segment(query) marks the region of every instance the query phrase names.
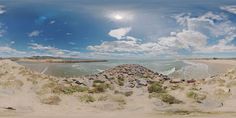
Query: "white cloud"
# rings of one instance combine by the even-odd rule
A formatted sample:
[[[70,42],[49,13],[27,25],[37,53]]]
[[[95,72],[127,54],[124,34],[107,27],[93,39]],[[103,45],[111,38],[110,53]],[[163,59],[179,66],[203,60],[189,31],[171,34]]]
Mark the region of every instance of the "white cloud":
[[[10,43],[11,45],[16,43],[14,42],[16,41],[11,41]]]
[[[207,36],[206,36],[203,34],[199,32],[195,31],[190,31],[184,30],[181,32],[176,34],[177,39],[180,45],[181,43],[183,47],[181,48],[188,49],[193,48],[195,49],[203,47],[207,44]]]
[[[105,53],[147,53],[156,55],[163,54],[176,54],[179,49],[194,50],[198,49],[205,46],[207,42],[207,37],[199,32],[182,30],[184,31],[176,33],[172,33],[172,36],[159,38],[156,42],[148,42],[144,43],[140,41],[142,40],[137,40],[136,38],[129,36],[123,36],[123,39],[119,39],[115,41],[108,41],[104,42],[100,45],[90,46],[88,46],[88,49],[96,52]]]
[[[73,34],[71,33],[68,32],[68,33],[65,34],[68,35],[68,36]]]
[[[234,52],[236,51],[235,48],[236,47],[234,44],[230,44],[236,37],[236,26],[223,14],[214,14],[211,12],[207,12],[207,13],[197,17],[190,17],[190,15],[188,14],[186,15],[182,14],[175,17],[178,23],[183,26],[187,29],[193,31],[204,32],[201,34],[206,33],[210,38],[211,36],[211,40],[217,40],[218,43],[209,45],[202,45],[200,48],[194,50],[193,53],[195,52],[202,53],[211,53],[216,52],[214,53],[221,52]],[[219,37],[224,37],[220,39],[216,39]],[[201,44],[203,44],[203,41],[202,43],[198,42]]]
[[[204,14],[197,17],[191,17],[191,14],[181,14],[175,17],[177,22],[178,23],[183,26],[183,30],[179,32],[171,32],[170,36],[163,37],[157,38],[157,41],[147,42],[143,42],[133,37],[129,41],[127,34],[132,29],[123,28],[112,30],[114,34],[109,33],[110,36],[114,37],[119,40],[113,41],[108,41],[104,42],[100,45],[88,46],[88,49],[97,52],[104,54],[104,53],[108,53],[112,54],[117,53],[117,54],[124,53],[133,53],[152,54],[156,55],[165,53],[166,54],[179,54],[179,50],[187,50],[193,54],[196,53],[211,53],[232,52],[236,52],[236,47],[234,44],[230,44],[236,37],[236,28],[234,24],[228,19],[226,15],[222,13],[218,14],[212,12],[208,12]],[[208,45],[209,41],[212,42],[216,42],[216,44],[212,43]],[[215,39],[217,41],[211,41]]]
[[[132,28],[130,27],[126,27],[124,28],[114,29],[109,32],[108,34],[113,37],[120,40],[120,39],[124,38],[125,35],[130,32]]]
[[[225,32],[225,28],[228,28],[230,23],[225,15],[221,14],[215,14],[211,12],[208,12],[200,16],[196,17],[191,17],[191,15],[189,14],[182,14],[175,16],[176,22],[185,27],[185,29],[190,30],[198,31],[199,30],[207,30],[211,33],[215,35],[223,35]],[[217,23],[214,22],[217,21]]]
[[[79,57],[80,52],[76,51],[74,51],[62,49],[57,48],[49,46],[44,46],[40,44],[35,43],[31,43],[30,45],[29,43],[29,48],[34,49],[32,50],[37,50],[36,56],[37,55],[46,55],[53,56],[68,57]],[[42,52],[37,52],[40,51]]]
[[[26,52],[17,50],[8,46],[0,46],[0,56],[3,57],[17,57],[22,56],[28,54]]]
[[[52,50],[56,48],[49,46],[45,46],[35,43],[31,43],[30,45],[30,49],[31,48],[35,50]]]
[[[49,24],[53,24],[57,21],[53,20],[49,22],[51,23]]]
[[[35,37],[39,36],[41,32],[37,30],[35,30],[31,32],[28,34],[28,37]]]
[[[230,5],[228,6],[224,6],[220,7],[221,9],[231,13],[236,14],[236,5]]]
[[[74,42],[69,42],[70,45],[76,45],[76,43]]]
[[[161,37],[155,41],[149,42],[144,42],[141,40],[131,36],[126,36],[131,30],[131,28],[121,28],[109,31],[109,35],[118,39],[114,41],[106,41],[100,44],[101,45],[88,46],[87,49],[92,51],[98,54],[109,54],[113,55],[117,54],[118,55],[123,54],[130,55],[134,54],[153,55],[169,54],[170,55],[181,55],[180,50],[187,50],[193,54],[198,53],[211,53],[232,52],[236,52],[236,46],[230,43],[235,39],[236,35],[236,27],[227,18],[224,14],[215,14],[211,12],[209,12],[197,17],[191,17],[190,14],[182,14],[175,17],[177,22],[184,27],[182,31],[178,32],[171,32],[169,36]],[[216,44],[208,44],[208,40],[215,40],[211,37],[223,37],[222,39],[218,39]],[[211,33],[211,36],[208,34]]]
[[[236,52],[236,46],[234,45],[227,45],[219,43],[218,44],[210,46],[207,46],[200,49],[194,52],[197,53],[217,53],[215,52],[219,53],[234,52]]]
[[[6,12],[5,7],[6,6],[0,5],[0,14],[2,14]]]

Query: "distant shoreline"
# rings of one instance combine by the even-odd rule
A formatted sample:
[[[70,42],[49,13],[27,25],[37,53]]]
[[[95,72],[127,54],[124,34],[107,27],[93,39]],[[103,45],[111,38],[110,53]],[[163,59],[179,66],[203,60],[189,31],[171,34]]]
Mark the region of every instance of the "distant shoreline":
[[[236,58],[218,58],[215,57],[211,58],[184,58],[181,60],[236,60]]]
[[[32,62],[47,63],[85,63],[100,62],[106,62],[109,60],[99,59],[90,59],[70,58],[60,57],[44,56],[33,56],[31,57],[17,57],[1,58],[0,56],[0,60],[8,59],[12,61],[21,62]]]
[[[108,60],[70,60],[56,59],[47,59],[43,60],[33,59],[21,59],[16,61],[21,62],[34,62],[49,63],[85,63],[100,62],[108,62]]]

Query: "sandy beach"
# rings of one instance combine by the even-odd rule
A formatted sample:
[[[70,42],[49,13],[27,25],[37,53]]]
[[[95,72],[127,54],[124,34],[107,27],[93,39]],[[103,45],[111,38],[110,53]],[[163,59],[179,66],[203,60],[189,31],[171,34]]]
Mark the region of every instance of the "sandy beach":
[[[190,60],[193,62],[198,63],[202,63],[208,65],[209,69],[209,73],[211,73],[213,75],[221,74],[226,72],[233,68],[236,68],[236,60],[225,60],[223,59],[219,60],[215,60],[211,59],[209,60]]]
[[[235,106],[236,108],[236,70],[229,68],[234,67],[235,61],[220,60],[210,61],[201,60],[196,62],[205,63],[215,68],[219,68],[223,65],[230,71],[226,71],[222,74],[202,80],[190,80],[186,81],[175,79],[170,80],[168,77],[154,72],[146,68],[139,65],[131,64],[121,65],[107,70],[98,74],[76,78],[59,78],[32,71],[14,62],[7,60],[1,60],[0,63],[0,103],[0,117],[23,118],[30,118],[32,117],[39,118],[43,117],[48,118],[73,118],[78,117],[95,118],[108,118],[112,117],[117,118],[123,117],[150,118],[162,117],[167,118],[220,118],[224,117],[233,118],[236,116]]]

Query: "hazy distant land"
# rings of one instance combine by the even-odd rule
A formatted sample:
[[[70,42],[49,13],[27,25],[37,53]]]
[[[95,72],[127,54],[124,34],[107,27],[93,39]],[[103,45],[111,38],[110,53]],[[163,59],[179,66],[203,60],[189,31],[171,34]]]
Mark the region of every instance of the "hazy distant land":
[[[49,63],[83,63],[98,62],[107,62],[107,60],[103,60],[87,59],[82,59],[66,58],[59,57],[45,56],[34,56],[30,57],[19,57],[3,58],[0,59],[8,59],[13,61],[24,62],[34,62]]]

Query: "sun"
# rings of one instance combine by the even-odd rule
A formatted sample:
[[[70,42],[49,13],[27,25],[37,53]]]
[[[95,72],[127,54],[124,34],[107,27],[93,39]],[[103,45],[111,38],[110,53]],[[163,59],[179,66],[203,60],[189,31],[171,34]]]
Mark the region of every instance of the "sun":
[[[123,20],[125,18],[123,16],[119,14],[116,14],[113,16],[115,20]]]
[[[126,11],[111,11],[107,13],[107,17],[112,21],[117,22],[126,22],[134,20],[133,19],[134,14],[130,12]]]

